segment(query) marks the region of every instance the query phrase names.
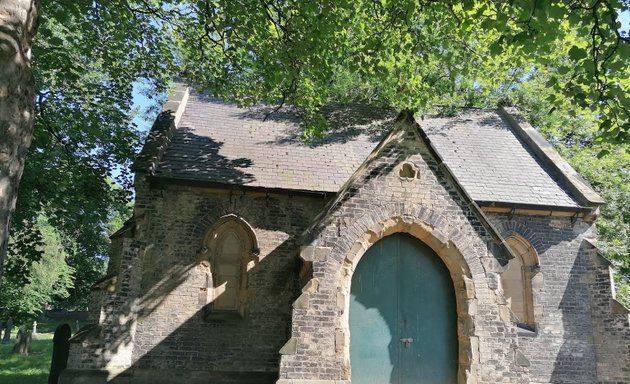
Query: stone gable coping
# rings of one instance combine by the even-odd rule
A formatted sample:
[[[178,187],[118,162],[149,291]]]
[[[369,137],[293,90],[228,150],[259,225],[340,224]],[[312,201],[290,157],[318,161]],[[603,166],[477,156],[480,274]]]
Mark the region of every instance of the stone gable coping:
[[[611,268],[615,268],[613,262],[606,258],[594,239],[584,238],[583,240],[586,245],[593,251],[594,258],[594,263],[610,270]],[[611,273],[609,281],[611,292],[610,304],[611,306],[611,313],[615,314],[630,315],[630,309],[616,299],[616,289],[613,277],[612,276],[612,271]]]
[[[140,153],[135,160],[131,168],[135,172],[145,172],[150,174],[154,174],[163,154],[166,150],[176,129],[185,109],[189,94],[189,88],[182,83],[176,83],[172,93],[164,105],[161,113],[159,114],[150,130],[144,145]]]
[[[525,119],[519,111],[515,108],[506,108],[501,106],[498,110],[500,115],[508,122],[518,137],[526,143],[535,154],[563,184],[581,203],[595,208],[605,202],[602,198],[558,153]]]
[[[330,216],[335,209],[343,200],[346,193],[353,188],[359,178],[373,161],[377,159],[384,148],[393,140],[402,135],[412,132],[417,139],[423,142],[427,147],[432,157],[436,160],[438,167],[452,183],[484,227],[502,252],[509,259],[516,257],[497,230],[490,222],[484,213],[462,186],[452,171],[444,161],[437,151],[429,138],[414,118],[413,113],[407,109],[400,112],[396,120],[394,128],[381,141],[370,154],[365,161],[354,173],[342,187],[334,200],[331,200],[327,207],[323,209],[321,214],[315,219],[313,224],[303,233],[302,238],[304,244],[309,243]]]
[[[444,161],[442,156],[440,155],[430,139],[413,117],[409,110],[402,112],[409,114],[408,118],[415,130],[418,136],[425,144],[428,148],[432,156],[436,159],[439,168],[443,170],[445,175],[453,184],[456,188],[458,192],[469,205],[483,226],[488,232],[497,245],[499,246],[501,251],[511,259],[515,257],[512,251],[498,231],[491,223],[485,214],[462,185],[448,165]]]

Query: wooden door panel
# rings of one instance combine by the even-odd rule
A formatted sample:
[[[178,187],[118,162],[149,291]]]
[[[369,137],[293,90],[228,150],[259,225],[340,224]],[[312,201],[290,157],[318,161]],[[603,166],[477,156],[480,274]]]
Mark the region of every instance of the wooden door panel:
[[[400,236],[399,271],[400,318],[401,338],[414,339],[408,346],[402,348],[400,366],[400,384],[414,383],[433,384],[456,383],[457,371],[457,320],[453,285],[447,268],[432,249],[410,236]]]
[[[351,334],[350,345],[352,384],[455,383],[457,374],[457,339],[455,298],[452,282],[444,264],[429,247],[407,234],[396,234],[382,239],[369,249],[358,264],[352,279],[349,321]]]
[[[372,251],[365,255],[363,259],[356,269],[353,277],[350,307],[350,319],[351,337],[350,348],[353,383],[378,384],[389,383],[394,364],[397,357],[392,349],[398,347],[394,341],[396,337],[395,332],[397,320],[397,291],[391,282],[397,280],[397,259],[388,253],[388,242],[383,243],[379,242],[374,246]]]

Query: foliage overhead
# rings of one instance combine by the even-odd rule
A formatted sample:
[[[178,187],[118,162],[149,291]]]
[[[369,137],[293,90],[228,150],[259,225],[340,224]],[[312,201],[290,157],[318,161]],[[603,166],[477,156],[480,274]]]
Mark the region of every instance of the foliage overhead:
[[[518,83],[526,79],[529,71],[546,71],[550,75],[546,86],[554,91],[549,96],[551,101],[562,98],[596,115],[599,125],[598,138],[615,143],[630,142],[630,37],[626,31],[620,31],[619,12],[628,10],[628,2],[619,0],[558,0],[552,1],[518,0],[511,1],[473,0],[457,1],[387,0],[282,1],[270,0],[202,0],[177,2],[169,8],[154,8],[153,12],[170,15],[169,22],[177,39],[183,76],[203,88],[211,90],[218,96],[246,105],[262,101],[299,106],[316,130],[319,108],[331,98],[365,98],[399,108],[408,108],[422,112],[436,104],[475,105],[476,94],[498,92],[498,86],[507,82]],[[349,76],[353,87],[347,88]],[[165,2],[153,1],[156,7]]]
[[[76,270],[68,297],[64,301],[66,306],[86,306],[89,286],[102,275],[106,257],[109,253],[108,226],[113,215],[128,214],[131,182],[128,167],[139,146],[141,135],[132,120],[137,111],[132,108],[133,83],[141,79],[154,95],[164,90],[171,71],[168,66],[172,59],[168,33],[164,33],[152,18],[132,11],[121,2],[97,2],[82,0],[56,0],[42,2],[42,15],[36,41],[33,48],[33,68],[37,89],[35,130],[20,187],[16,210],[12,222],[12,239],[5,268],[6,281],[24,284],[31,282],[36,263],[45,255],[41,246],[44,241],[39,222],[42,216],[65,239],[62,245],[69,265]],[[112,183],[113,177],[127,189],[121,188]]]
[[[41,244],[37,246],[37,250],[42,253],[40,259],[28,267],[28,276],[6,274],[0,294],[0,318],[5,319],[11,317],[18,323],[24,323],[43,311],[45,305],[57,299],[63,299],[69,297],[69,291],[73,285],[72,277],[76,270],[66,263],[69,256],[66,251],[68,239],[61,235],[43,218],[39,218],[34,224],[41,235]],[[12,268],[17,264],[23,264],[26,260],[22,255],[10,252],[7,261],[7,269]],[[12,239],[12,244],[21,239]]]
[[[611,189],[615,203],[622,207],[626,192],[592,169],[610,169],[618,164],[619,150],[607,143],[627,145],[630,140],[630,36],[619,28],[618,13],[629,10],[627,0],[515,0],[507,2],[492,0],[330,0],[326,1],[232,0],[53,0],[42,2],[41,23],[33,48],[33,67],[37,88],[35,133],[25,169],[13,222],[12,258],[19,254],[21,262],[7,263],[7,279],[30,281],[32,266],[43,256],[40,220],[41,216],[63,237],[68,263],[77,270],[76,297],[84,297],[88,282],[101,272],[103,257],[107,252],[107,224],[117,212],[126,212],[130,183],[126,170],[138,146],[140,135],[133,123],[132,95],[134,81],[143,80],[151,97],[164,91],[170,76],[178,76],[225,99],[243,105],[264,102],[297,106],[304,113],[307,135],[321,134],[326,128],[319,110],[327,101],[363,101],[425,112],[437,106],[493,106],[499,103],[518,105],[566,154],[581,153],[572,157],[574,166],[593,179],[600,191]],[[625,212],[611,207],[610,220],[599,229],[617,251],[627,245],[627,237],[615,246],[615,234],[628,217],[615,218],[614,211]],[[605,164],[591,163],[594,154],[614,156]],[[128,190],[115,189],[109,180],[120,172],[119,180]]]

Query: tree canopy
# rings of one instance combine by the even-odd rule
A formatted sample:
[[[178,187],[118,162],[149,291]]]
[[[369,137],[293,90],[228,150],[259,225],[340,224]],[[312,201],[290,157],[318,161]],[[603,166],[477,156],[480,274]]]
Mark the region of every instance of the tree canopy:
[[[630,129],[630,38],[626,32],[620,31],[619,12],[627,9],[629,3],[616,0],[537,1],[533,0],[496,1],[480,0],[452,1],[378,0],[300,2],[264,0],[217,0],[180,3],[170,12],[175,13],[173,29],[176,36],[184,77],[222,97],[244,104],[262,101],[298,105],[316,124],[319,109],[326,101],[336,97],[365,98],[399,108],[408,108],[422,112],[437,104],[477,105],[479,96],[500,92],[524,81],[535,72],[545,72],[548,76],[547,87],[554,91],[547,96],[550,100],[565,99],[596,114],[599,125],[598,138],[617,143],[628,142]]]
[[[32,52],[35,126],[22,179],[16,211],[12,221],[12,233],[6,266],[5,293],[15,287],[31,284],[37,279],[35,269],[47,256],[42,245],[50,240],[42,230],[43,226],[38,224],[43,219],[64,240],[61,245],[65,263],[76,272],[64,300],[67,305],[85,305],[88,298],[89,286],[102,275],[109,249],[110,221],[121,214],[129,214],[128,203],[131,197],[131,179],[127,170],[139,146],[141,135],[131,120],[137,112],[132,107],[133,82],[144,79],[151,92],[162,92],[171,73],[167,66],[172,57],[168,34],[162,33],[149,17],[134,13],[123,7],[106,6],[90,1],[48,1],[41,4],[38,33]],[[9,195],[0,192],[0,200],[10,199]],[[114,177],[124,189],[113,184]],[[0,176],[6,175],[0,167]]]
[[[125,0],[107,1],[75,0],[10,0],[3,3],[33,11],[30,18],[0,27],[18,33],[34,39],[11,40],[14,34],[0,34],[0,64],[16,53],[8,47],[20,45],[30,66],[4,67],[0,73],[0,135],[7,126],[20,135],[8,137],[0,150],[0,186],[15,184],[21,174],[20,161],[11,164],[10,159],[23,158],[24,147],[30,146],[13,224],[14,240],[11,252],[24,261],[7,265],[7,273],[28,279],[30,267],[43,256],[41,226],[35,225],[43,217],[70,244],[68,258],[71,267],[95,271],[106,250],[107,224],[115,213],[126,211],[131,183],[127,169],[142,137],[131,120],[136,112],[131,106],[134,81],[144,80],[151,96],[164,91],[170,79],[178,76],[198,88],[244,106],[264,102],[279,106],[292,105],[304,115],[306,137],[325,134],[326,123],[319,110],[328,101],[359,101],[415,110],[419,115],[438,107],[518,105],[530,119],[609,200],[599,227],[610,253],[628,273],[628,197],[627,151],[630,135],[630,37],[617,20],[621,11],[628,11],[629,2],[620,0],[495,1],[491,0],[341,0],[319,1],[237,0]],[[12,209],[13,189],[0,190],[0,269],[3,257],[4,228]],[[6,105],[14,99],[18,107],[34,116],[34,133],[29,132],[29,119],[19,123]],[[2,97],[4,87],[11,89],[32,90],[33,100]],[[110,179],[120,171],[119,181],[127,190],[115,188]],[[20,75],[32,69],[32,78]],[[616,176],[605,178],[602,172],[610,172]],[[13,178],[3,179],[5,170]]]
[[[30,264],[27,272],[28,276],[17,274],[7,273],[6,278],[0,293],[0,318],[4,319],[11,318],[18,323],[30,320],[44,310],[45,305],[56,300],[67,299],[74,284],[72,280],[74,273],[79,272],[67,264],[69,256],[66,250],[69,246],[63,243],[70,240],[65,239],[49,224],[45,218],[41,217],[35,224],[42,240],[36,248],[41,254],[39,260]],[[25,261],[19,254],[10,255],[7,262],[7,269],[11,270],[15,265]]]

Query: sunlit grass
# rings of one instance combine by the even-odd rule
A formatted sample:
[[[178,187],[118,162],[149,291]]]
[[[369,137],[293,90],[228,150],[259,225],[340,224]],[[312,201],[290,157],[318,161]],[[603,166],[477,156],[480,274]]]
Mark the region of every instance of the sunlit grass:
[[[24,356],[14,355],[12,351],[15,341],[15,334],[16,330],[14,330],[11,344],[0,344],[0,384],[46,384],[48,379],[53,346],[52,340],[54,329],[63,322],[60,321],[52,322],[42,323],[38,326],[39,334],[37,338],[33,339],[29,356]],[[68,322],[72,327],[73,333],[76,331],[74,322]]]
[[[21,356],[12,354],[12,350],[14,343],[0,345],[0,383],[5,384],[46,384],[49,371],[53,345],[52,341],[53,333],[46,333],[44,334],[39,334],[38,338],[32,341],[30,356]]]

